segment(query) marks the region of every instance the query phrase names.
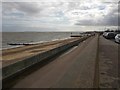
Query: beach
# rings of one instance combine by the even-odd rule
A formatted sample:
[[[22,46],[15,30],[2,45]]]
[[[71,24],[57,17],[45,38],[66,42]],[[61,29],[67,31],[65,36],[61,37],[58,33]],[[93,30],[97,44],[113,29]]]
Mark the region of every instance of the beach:
[[[6,49],[2,50],[2,67],[6,66],[12,63],[14,63],[18,61],[23,60],[26,58],[31,57],[35,55],[40,54],[40,53],[48,51],[56,47],[66,44],[79,39],[80,38],[68,38],[70,39],[59,40],[47,42],[41,43],[39,43],[35,45],[31,45],[25,46],[14,48]]]

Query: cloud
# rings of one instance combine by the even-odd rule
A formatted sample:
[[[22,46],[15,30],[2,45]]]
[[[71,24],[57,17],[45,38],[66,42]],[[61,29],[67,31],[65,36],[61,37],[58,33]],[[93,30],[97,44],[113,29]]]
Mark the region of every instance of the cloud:
[[[60,1],[56,0],[5,0],[1,2],[90,2],[97,1],[98,3],[98,0],[58,0]],[[120,0],[99,0],[99,2],[118,2]]]
[[[82,16],[83,15],[83,17],[86,17],[86,19],[80,18],[78,21],[77,19],[75,25],[93,25],[104,26],[108,25],[106,26],[117,26],[118,24],[118,5],[112,3],[108,4],[100,3],[103,5],[100,5],[93,9],[91,7],[91,11],[90,9],[87,13],[87,11],[81,15],[79,14],[82,18]],[[102,10],[101,8],[102,6]]]
[[[112,0],[104,0],[106,1],[100,0],[78,0],[71,0],[71,2],[67,0],[63,1],[62,0],[60,1],[56,0],[52,2],[40,2],[42,1],[36,2],[32,0],[30,1],[32,2],[11,2],[7,2],[7,0],[5,0],[2,4],[2,14],[3,26],[6,27],[10,26],[10,24],[12,28],[21,27],[28,27],[30,28],[31,26],[35,28],[44,28],[50,26],[52,26],[52,28],[56,28],[66,27],[71,26],[69,27],[80,26],[95,26],[93,25],[100,26],[116,26],[118,25],[117,20],[118,22],[118,13],[117,0],[115,0],[113,3]]]
[[[37,3],[21,2],[5,2],[3,3],[2,4],[3,11],[4,15],[6,13],[16,13],[14,12],[19,13],[17,12],[23,13],[29,15],[35,14],[40,12],[42,10],[38,7]]]

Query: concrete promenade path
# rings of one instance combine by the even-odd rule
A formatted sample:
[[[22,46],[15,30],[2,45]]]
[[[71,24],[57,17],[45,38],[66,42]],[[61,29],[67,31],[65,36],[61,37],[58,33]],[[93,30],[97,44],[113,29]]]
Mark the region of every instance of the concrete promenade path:
[[[99,37],[99,41],[98,39],[98,35],[91,37],[81,43],[77,46],[66,52],[55,59],[51,62],[39,69],[28,75],[22,79],[17,82],[12,88],[93,88],[104,87],[109,88],[107,87],[113,88],[111,87],[115,88],[119,87],[118,78],[119,80],[119,72],[118,68],[119,64],[118,59],[118,47],[119,45],[112,41],[108,40],[107,40],[101,36]]]

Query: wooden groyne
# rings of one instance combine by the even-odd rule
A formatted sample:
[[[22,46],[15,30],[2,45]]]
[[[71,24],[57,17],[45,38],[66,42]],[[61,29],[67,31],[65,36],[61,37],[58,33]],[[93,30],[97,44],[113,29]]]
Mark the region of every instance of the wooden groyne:
[[[83,36],[77,35],[71,35],[71,37],[81,37]]]
[[[36,45],[38,44],[30,43],[8,43],[6,44],[14,46],[17,45]]]

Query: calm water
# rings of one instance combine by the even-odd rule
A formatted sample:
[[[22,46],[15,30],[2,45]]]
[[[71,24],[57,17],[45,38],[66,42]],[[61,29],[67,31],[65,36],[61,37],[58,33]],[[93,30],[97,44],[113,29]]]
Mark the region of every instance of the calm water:
[[[70,32],[3,32],[2,35],[2,49],[8,48],[12,48],[14,47],[12,46],[7,44],[8,43],[30,43],[33,42],[31,43],[41,42],[50,41],[60,39],[69,38],[71,34]],[[16,47],[19,47],[17,46],[13,46]]]

